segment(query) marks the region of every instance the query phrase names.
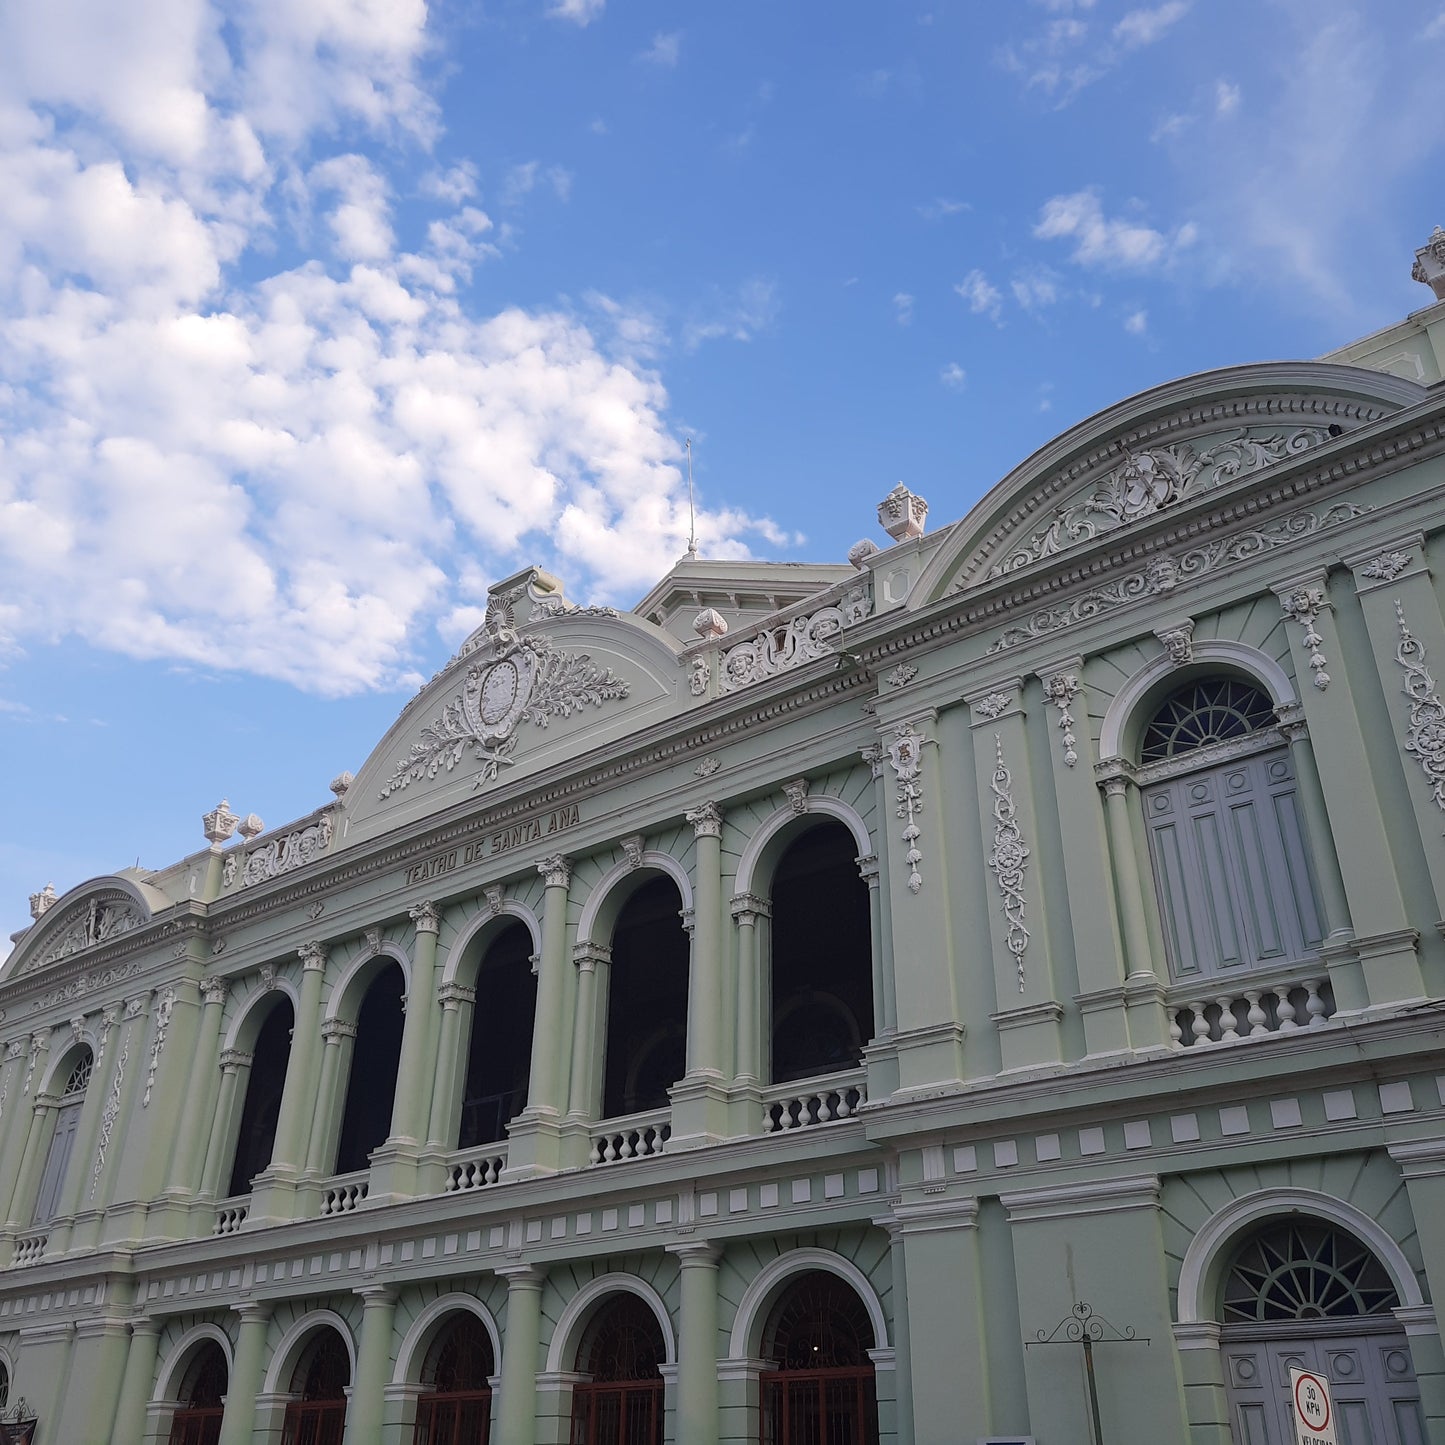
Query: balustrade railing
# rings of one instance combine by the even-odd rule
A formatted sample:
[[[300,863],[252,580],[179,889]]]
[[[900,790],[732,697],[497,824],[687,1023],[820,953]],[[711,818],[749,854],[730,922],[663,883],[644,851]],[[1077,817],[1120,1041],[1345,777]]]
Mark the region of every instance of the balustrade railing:
[[[216,1215],[213,1231],[213,1236],[222,1236],[235,1233],[240,1230],[249,1214],[249,1196],[242,1198],[235,1198],[219,1203],[216,1208]]]
[[[49,1233],[47,1229],[39,1231],[32,1231],[17,1237],[14,1250],[13,1265],[19,1267],[40,1262],[48,1243]]]
[[[1242,1040],[1322,1028],[1336,1010],[1331,984],[1323,975],[1296,976],[1271,980],[1246,978],[1227,982],[1217,978],[1191,986],[1179,986],[1169,991],[1171,1047],[1178,1049],[1234,1043]]]
[[[329,1216],[353,1211],[367,1198],[369,1191],[368,1172],[361,1172],[335,1179],[323,1194],[320,1209],[321,1216]]]
[[[771,1087],[763,1093],[763,1133],[782,1132],[837,1122],[850,1118],[866,1100],[866,1075],[860,1070],[846,1075],[838,1074]]]
[[[442,1192],[466,1192],[496,1184],[507,1162],[506,1145],[493,1143],[479,1152],[469,1152],[467,1156],[454,1160],[448,1168],[446,1181]]]
[[[613,1163],[662,1153],[671,1132],[670,1110],[662,1110],[608,1121],[593,1127],[590,1160],[593,1165]]]

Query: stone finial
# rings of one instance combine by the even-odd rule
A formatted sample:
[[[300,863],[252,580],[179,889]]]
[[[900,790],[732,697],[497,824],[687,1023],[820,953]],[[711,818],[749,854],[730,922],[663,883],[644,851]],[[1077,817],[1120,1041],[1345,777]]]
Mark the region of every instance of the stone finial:
[[[57,895],[52,882],[47,882],[43,889],[36,893],[29,895],[29,908],[32,919],[38,921],[57,902]]]
[[[923,498],[913,493],[900,481],[878,506],[878,521],[885,531],[896,543],[914,539],[924,534],[928,505]]]
[[[256,813],[250,813],[238,823],[237,829],[245,840],[249,841],[263,832],[265,826],[261,818]]]
[[[218,848],[232,836],[241,820],[229,807],[227,799],[223,798],[213,810],[203,815],[202,822],[204,836],[213,848]]]
[[[1445,300],[1445,230],[1437,225],[1425,245],[1415,252],[1415,260],[1411,273],[1412,279],[1429,286],[1437,300]]]
[[[329,789],[339,799],[344,797],[354,781],[354,775],[349,771],[343,771],[329,783]]]
[[[728,630],[728,623],[714,608],[705,608],[698,613],[693,621],[693,628],[697,635],[704,640],[711,640],[725,635]]]
[[[865,538],[855,543],[849,550],[847,554],[848,561],[858,570],[866,570],[870,559],[881,550],[871,539]]]

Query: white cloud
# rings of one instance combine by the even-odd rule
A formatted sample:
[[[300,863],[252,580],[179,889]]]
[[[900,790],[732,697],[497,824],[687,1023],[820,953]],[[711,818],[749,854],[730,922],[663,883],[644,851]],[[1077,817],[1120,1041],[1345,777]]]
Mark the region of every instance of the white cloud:
[[[1123,322],[1123,328],[1129,334],[1139,336],[1146,334],[1148,327],[1148,315],[1146,310],[1139,309],[1130,313]]]
[[[420,194],[448,205],[458,205],[476,195],[478,190],[476,165],[468,161],[463,161],[443,171],[432,171],[423,176],[419,184]]]
[[[1052,271],[1044,268],[1033,272],[1017,275],[1010,283],[1010,289],[1016,302],[1022,309],[1032,312],[1053,304],[1060,298],[1057,278]]]
[[[540,161],[533,160],[512,166],[504,177],[501,192],[501,200],[504,206],[516,206],[542,184],[550,187],[557,199],[565,202],[570,196],[573,177],[569,171],[558,165],[544,167]]]
[[[715,290],[697,309],[683,329],[683,345],[690,351],[710,340],[725,339],[746,342],[773,326],[780,308],[776,282],[761,278],[751,278],[730,293]]]
[[[1138,49],[1156,43],[1190,10],[1190,0],[1167,0],[1154,8],[1142,8],[1129,12],[1117,22],[1113,29],[1113,38],[1126,50]]]
[[[1438,14],[1426,24],[1421,33],[1421,38],[1425,40],[1435,40],[1445,38],[1445,9]]]
[[[581,26],[586,26],[601,15],[605,8],[606,0],[554,0],[547,13],[552,17],[571,21]]]
[[[681,32],[657,33],[648,48],[639,54],[638,60],[665,68],[676,68],[679,59]]]
[[[1043,206],[1033,233],[1038,239],[1074,241],[1073,260],[1080,265],[1129,270],[1148,270],[1163,264],[1173,247],[1189,246],[1197,237],[1193,225],[1182,226],[1175,234],[1172,243],[1162,232],[1135,220],[1105,217],[1098,192],[1092,188],[1050,198]]]
[[[967,383],[967,372],[956,362],[950,362],[940,371],[940,381],[946,387],[952,390],[964,390]]]
[[[914,313],[914,303],[915,299],[911,294],[904,292],[897,292],[892,299],[895,310],[895,319],[900,326],[906,326],[912,323]]]
[[[1240,86],[1220,78],[1216,83],[1215,92],[1215,113],[1220,116],[1230,115],[1238,109],[1241,97]]]
[[[1132,54],[1157,42],[1188,12],[1192,0],[1169,0],[1157,6],[1129,11],[1103,36],[1083,13],[1093,6],[1064,0],[1038,0],[1053,15],[1037,32],[1018,42],[1003,46],[995,60],[1005,70],[1024,76],[1027,87],[1052,98],[1059,107],[1069,104],[1082,90],[1107,76]]]
[[[997,322],[1000,317],[1003,295],[987,278],[980,269],[974,268],[960,282],[955,284],[954,289],[968,304],[972,313],[986,315]]]
[[[928,221],[933,221],[972,210],[972,206],[967,202],[938,196],[932,201],[915,208],[919,216]]]

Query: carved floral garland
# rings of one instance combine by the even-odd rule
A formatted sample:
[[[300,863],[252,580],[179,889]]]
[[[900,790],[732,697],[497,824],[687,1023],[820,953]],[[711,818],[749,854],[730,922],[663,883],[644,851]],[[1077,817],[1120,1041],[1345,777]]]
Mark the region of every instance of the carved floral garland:
[[[905,821],[902,837],[906,847],[904,861],[910,869],[906,885],[915,895],[922,889],[923,880],[918,866],[923,856],[918,846],[922,834],[915,818],[923,811],[921,780],[922,749],[929,741],[911,723],[904,723],[895,730],[894,740],[886,750],[888,759],[897,779],[897,797],[896,816]]]
[[[1445,704],[1441,701],[1435,681],[1425,665],[1426,657],[1424,646],[1414,636],[1406,622],[1401,604],[1397,598],[1394,604],[1401,639],[1396,652],[1396,660],[1405,672],[1403,690],[1409,699],[1409,723],[1404,749],[1416,758],[1430,783],[1431,795],[1439,808],[1445,811]]]
[[[93,1201],[104,1168],[106,1153],[120,1110],[122,1085],[129,1054],[131,1031],[127,1028],[117,1063],[111,1091],[106,1103],[101,1121],[96,1156],[93,1168],[89,1195]]]
[[[988,865],[996,877],[1008,926],[1006,945],[1016,962],[1019,993],[1025,992],[1024,954],[1031,938],[1025,924],[1024,874],[1031,851],[1024,842],[1016,820],[1017,811],[1012,794],[1012,775],[1004,762],[1000,736],[995,733],[996,759],[991,784],[993,794],[994,848],[988,859]]]
[[[166,1041],[168,1026],[171,1019],[176,998],[176,991],[173,987],[167,989],[161,994],[157,1014],[156,1033],[152,1044],[145,1086],[142,1099],[142,1107],[148,1107],[161,1054]]]

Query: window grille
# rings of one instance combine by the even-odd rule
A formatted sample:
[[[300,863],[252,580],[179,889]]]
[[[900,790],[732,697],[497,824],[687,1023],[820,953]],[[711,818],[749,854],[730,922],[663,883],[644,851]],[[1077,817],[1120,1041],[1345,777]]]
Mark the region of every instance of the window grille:
[[[665,1361],[665,1345],[660,1327],[650,1308],[638,1297],[626,1293],[616,1297],[600,1310],[579,1351],[578,1368],[592,1378],[574,1389],[572,1445],[662,1445],[664,1385],[658,1368]]]
[[[490,1339],[480,1319],[465,1311],[454,1316],[430,1349],[421,1377],[427,1390],[418,1400],[417,1422],[413,1438],[414,1445],[488,1445],[491,1399],[488,1377],[494,1373],[494,1358]]]
[[[1166,699],[1144,731],[1140,762],[1147,763],[1177,757],[1211,744],[1248,735],[1274,722],[1273,705],[1264,693],[1246,683],[1228,678],[1206,678],[1180,689]]]
[[[93,1073],[93,1058],[88,1048],[73,1067],[67,1079],[62,1098],[70,1099],[84,1095]]]
[[[228,1372],[224,1353],[217,1343],[211,1341],[202,1345],[191,1365],[181,1392],[183,1403],[173,1416],[168,1445],[218,1445],[223,1414],[223,1400],[228,1384]]]
[[[287,1406],[281,1445],[342,1445],[346,1412],[345,1388],[350,1383],[350,1363],[344,1344],[335,1331],[327,1329],[312,1349],[303,1370],[298,1369],[301,1399]]]
[[[1225,1323],[1305,1321],[1385,1315],[1400,1305],[1397,1293],[1384,1267],[1370,1250],[1348,1232],[1318,1222],[1292,1221],[1270,1224],[1253,1235],[1235,1255],[1224,1288],[1223,1311]]]

